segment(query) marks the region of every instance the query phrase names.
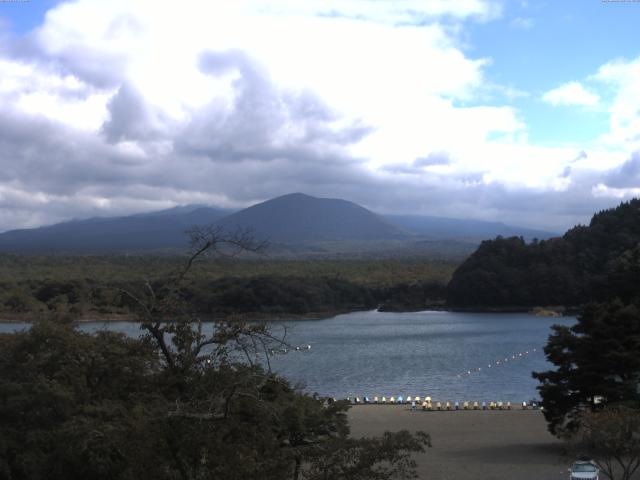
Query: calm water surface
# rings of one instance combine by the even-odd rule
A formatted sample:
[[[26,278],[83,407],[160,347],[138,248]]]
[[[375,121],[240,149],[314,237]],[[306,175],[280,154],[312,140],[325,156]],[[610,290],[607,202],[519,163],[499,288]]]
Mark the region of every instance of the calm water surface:
[[[550,319],[524,314],[492,314],[437,312],[389,313],[371,311],[341,315],[324,320],[274,323],[273,328],[275,334],[286,328],[288,341],[294,345],[311,345],[311,350],[295,351],[271,358],[272,368],[293,382],[303,384],[306,391],[337,397],[355,396],[430,395],[436,400],[521,401],[537,397],[536,384],[530,372],[550,369],[542,351],[553,324],[571,325],[576,320],[572,317]],[[80,325],[80,329],[89,332],[107,328],[135,336],[141,333],[136,323],[118,322],[111,323],[91,322]],[[0,332],[25,328],[25,324],[0,324]]]

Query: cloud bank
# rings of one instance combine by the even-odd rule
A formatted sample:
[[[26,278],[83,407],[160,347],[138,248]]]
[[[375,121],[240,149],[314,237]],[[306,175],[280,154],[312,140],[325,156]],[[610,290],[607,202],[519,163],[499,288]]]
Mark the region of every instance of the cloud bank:
[[[602,90],[595,94],[576,81],[547,92],[542,99],[558,106],[603,105],[612,119],[609,133],[588,147],[535,145],[527,141],[527,126],[505,87],[503,99],[486,103],[486,69],[493,59],[469,55],[456,32],[470,23],[495,21],[502,14],[501,3],[487,0],[374,2],[192,2],[180,3],[81,0],[56,6],[36,30],[16,38],[4,33],[0,49],[0,231],[96,215],[118,215],[193,203],[240,207],[290,192],[345,198],[384,213],[406,213],[488,219],[560,230],[621,199],[636,195],[640,179],[636,150],[640,149],[639,97],[640,60],[615,60],[602,66],[583,82]]]

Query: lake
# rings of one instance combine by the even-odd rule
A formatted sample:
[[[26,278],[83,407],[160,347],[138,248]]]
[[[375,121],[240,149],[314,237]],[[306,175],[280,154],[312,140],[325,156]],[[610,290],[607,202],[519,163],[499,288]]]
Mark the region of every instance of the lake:
[[[553,324],[571,325],[576,321],[574,317],[553,318],[537,317],[526,314],[433,312],[394,313],[370,311],[346,314],[323,320],[278,322],[272,325],[275,334],[286,328],[288,342],[293,345],[312,345],[310,350],[293,351],[271,357],[272,368],[293,382],[303,384],[306,391],[339,398],[350,396],[430,395],[434,400],[463,400],[519,402],[538,397],[536,389],[537,383],[531,376],[532,371],[541,371],[551,368],[542,351]],[[91,332],[104,328],[120,331],[132,336],[139,335],[138,324],[123,322],[90,322],[80,325],[81,330]],[[26,328],[24,324],[0,323],[0,332]]]

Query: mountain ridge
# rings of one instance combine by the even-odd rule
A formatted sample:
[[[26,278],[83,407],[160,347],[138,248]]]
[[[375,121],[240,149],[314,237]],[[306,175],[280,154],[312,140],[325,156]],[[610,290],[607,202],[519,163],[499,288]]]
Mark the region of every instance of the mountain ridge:
[[[484,238],[510,234],[532,238],[538,233],[547,234],[543,238],[548,238],[553,234],[491,222],[410,215],[380,215],[353,202],[334,198],[317,198],[301,193],[291,193],[262,202],[238,211],[227,210],[198,205],[180,206],[165,210],[117,217],[98,217],[64,222],[32,229],[21,229],[0,233],[0,252],[36,254],[151,253],[182,253],[187,250],[188,238],[184,231],[195,225],[215,224],[229,231],[240,229],[251,229],[259,240],[268,240],[274,247],[272,251],[301,255],[307,253],[320,255],[334,252],[383,251],[412,251],[412,245],[423,251],[424,242],[456,240],[461,244],[477,244]],[[459,254],[466,255],[469,247],[462,247]]]
[[[300,193],[291,193],[249,207],[220,220],[218,224],[229,229],[240,228],[252,228],[257,236],[279,243],[297,243],[315,241],[363,240],[372,239],[391,239],[404,238],[405,234],[402,230],[386,221],[383,217],[357,204],[346,200],[329,198],[318,198]]]

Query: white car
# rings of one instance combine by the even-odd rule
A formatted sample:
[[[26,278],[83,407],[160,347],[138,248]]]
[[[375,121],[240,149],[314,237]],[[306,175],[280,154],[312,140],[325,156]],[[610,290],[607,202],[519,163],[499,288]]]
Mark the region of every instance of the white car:
[[[593,462],[589,461],[576,461],[569,470],[570,475],[569,478],[571,480],[599,480],[599,470]]]

